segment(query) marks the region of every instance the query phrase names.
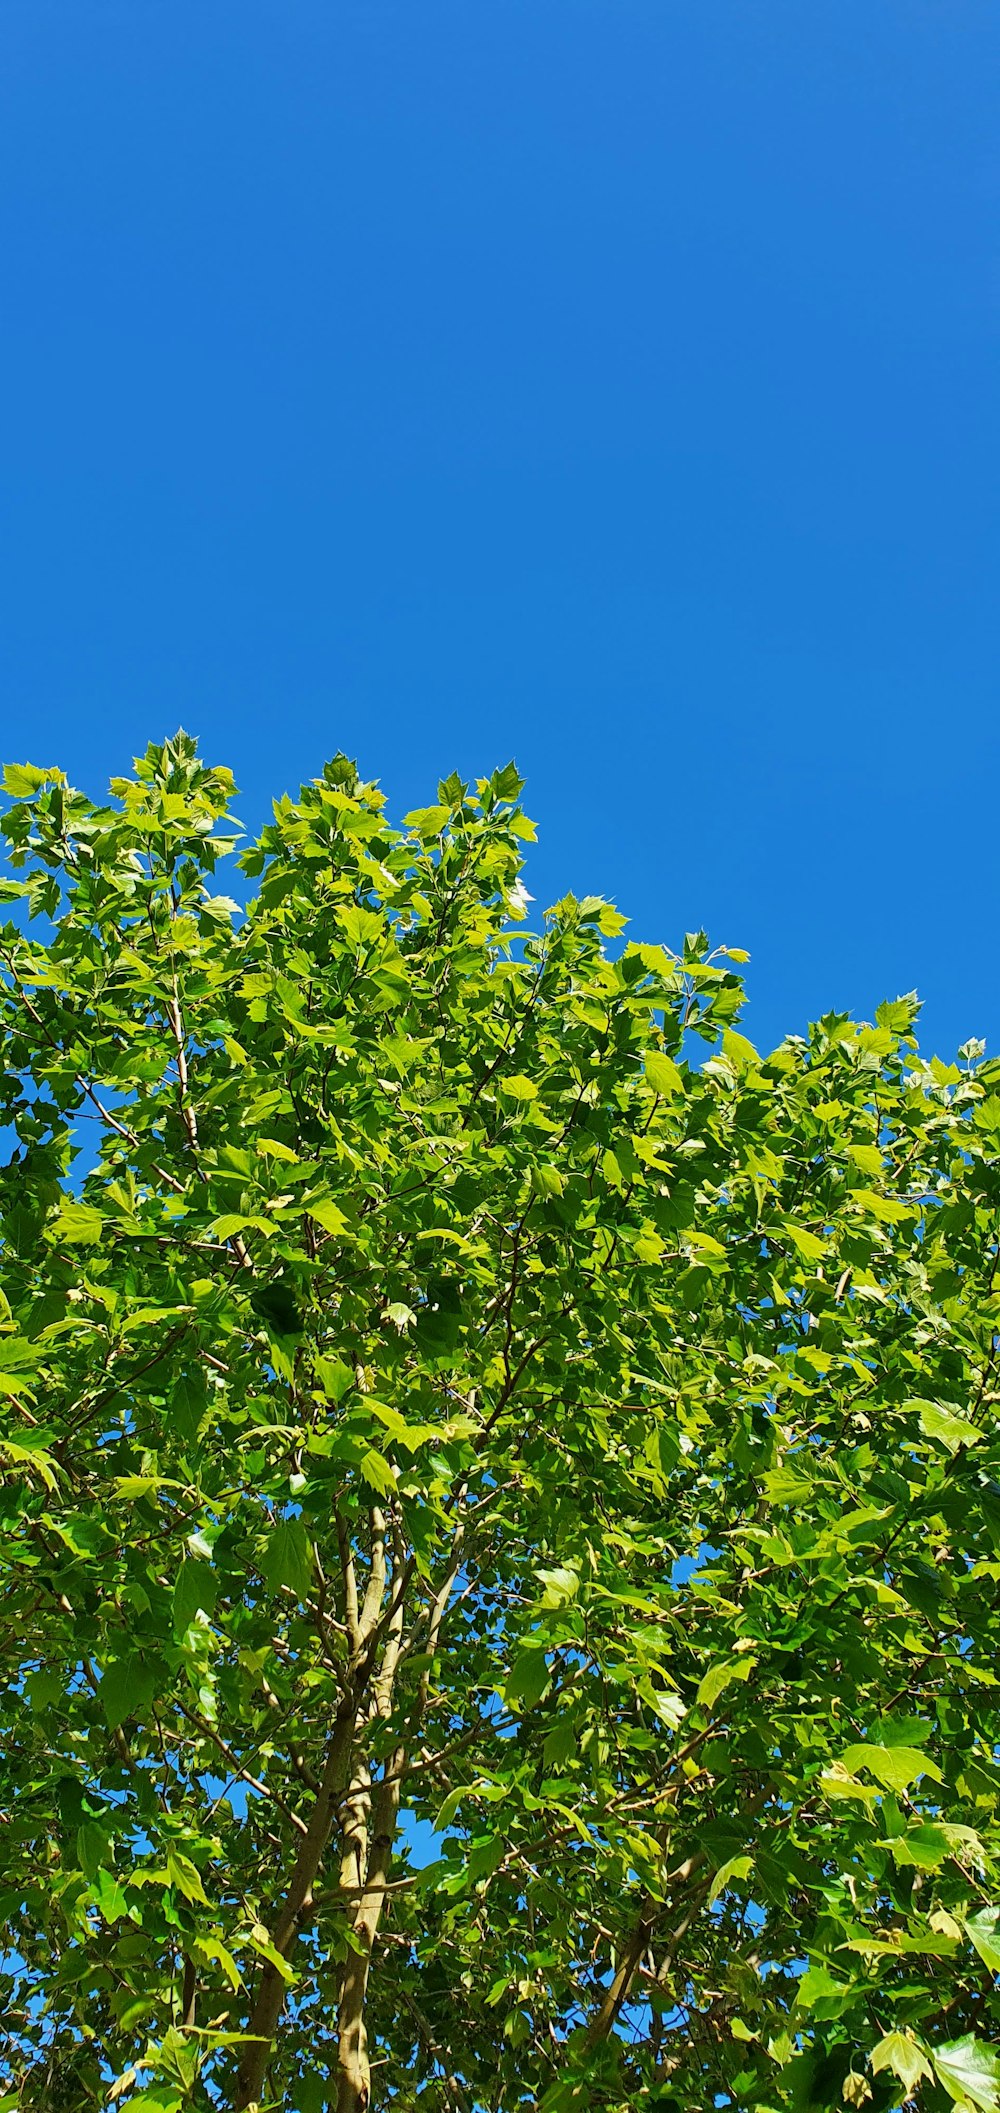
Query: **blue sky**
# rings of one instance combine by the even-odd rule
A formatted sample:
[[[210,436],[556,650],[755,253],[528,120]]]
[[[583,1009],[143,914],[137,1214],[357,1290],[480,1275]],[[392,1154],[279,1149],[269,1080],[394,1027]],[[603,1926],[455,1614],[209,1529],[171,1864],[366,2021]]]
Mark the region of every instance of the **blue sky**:
[[[0,253],[3,257],[0,686],[4,755],[56,762],[95,788],[146,741],[184,723],[238,773],[247,821],[342,745],[407,808],[454,766],[472,775],[516,755],[542,835],[527,882],[542,903],[569,887],[613,896],[639,936],[671,942],[693,924],[751,950],[749,1030],[766,1045],[831,1005],[869,1013],[880,997],[916,985],[926,996],[926,1040],[945,1051],[973,1032],[1000,1048],[996,954],[998,16],[988,0],[231,0],[7,0],[0,29]]]

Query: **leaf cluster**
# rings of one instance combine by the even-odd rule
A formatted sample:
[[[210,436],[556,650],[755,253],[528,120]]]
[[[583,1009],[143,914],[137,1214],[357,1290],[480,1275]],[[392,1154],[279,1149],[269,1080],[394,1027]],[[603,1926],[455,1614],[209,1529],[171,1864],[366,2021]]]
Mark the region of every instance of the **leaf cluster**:
[[[972,1044],[954,1066],[920,1057],[912,998],[887,1003],[870,1026],[833,1014],[763,1057],[738,1030],[741,958],[691,934],[678,952],[628,941],[610,904],[567,897],[527,930],[521,783],[512,765],[471,787],[453,777],[399,828],[345,757],[275,808],[230,898],[214,882],[239,841],[231,780],[182,735],[149,751],[98,806],[52,770],[9,768],[0,960],[0,1559],[3,1575],[0,1801],[5,1827],[2,2106],[147,2109],[393,2105],[401,2113],[576,2109],[998,2107],[998,1848],[1000,1074]]]

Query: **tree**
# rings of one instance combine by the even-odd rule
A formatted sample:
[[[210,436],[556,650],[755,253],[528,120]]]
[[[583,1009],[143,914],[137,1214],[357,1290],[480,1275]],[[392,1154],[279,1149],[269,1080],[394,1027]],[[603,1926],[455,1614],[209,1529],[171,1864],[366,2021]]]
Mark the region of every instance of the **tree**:
[[[625,921],[602,900],[565,898],[526,936],[521,783],[512,765],[471,789],[452,776],[400,831],[342,756],[275,815],[240,863],[259,891],[244,910],[212,886],[236,841],[231,780],[181,735],[149,752],[98,807],[49,769],[10,768],[2,968],[0,1415],[4,1653],[0,1795],[4,1833],[1,2108],[232,2108],[443,2113],[650,2109],[998,2106],[998,1798],[1000,1068],[970,1043],[957,1067],[919,1058],[912,998],[883,1005],[872,1027],[832,1014],[764,1059],[737,1030],[740,954],[617,943]]]

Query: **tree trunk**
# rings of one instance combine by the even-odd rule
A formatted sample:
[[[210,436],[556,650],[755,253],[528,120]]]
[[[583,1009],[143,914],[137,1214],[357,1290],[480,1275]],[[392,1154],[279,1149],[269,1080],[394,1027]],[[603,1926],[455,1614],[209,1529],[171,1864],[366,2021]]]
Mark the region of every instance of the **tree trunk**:
[[[383,1905],[400,1801],[400,1793],[405,1754],[400,1747],[388,1760],[385,1776],[377,1788],[372,1805],[370,1850],[365,1886],[354,1921],[354,1937],[360,1948],[350,1952],[344,1974],[338,2018],[338,2084],[337,2113],[368,2113],[371,2094],[365,2006],[372,1953]]]
[[[311,1901],[312,1890],[349,1772],[355,1731],[357,1705],[354,1690],[348,1690],[341,1703],[306,1836],[302,1839],[279,1919],[272,1935],[273,1946],[285,1958],[291,1950],[299,1929],[300,1917]],[[264,1961],[256,1999],[247,2028],[250,2040],[240,2061],[233,2107],[240,2113],[259,2102],[271,2047],[283,2004],[285,1983],[278,1969],[269,1961]]]

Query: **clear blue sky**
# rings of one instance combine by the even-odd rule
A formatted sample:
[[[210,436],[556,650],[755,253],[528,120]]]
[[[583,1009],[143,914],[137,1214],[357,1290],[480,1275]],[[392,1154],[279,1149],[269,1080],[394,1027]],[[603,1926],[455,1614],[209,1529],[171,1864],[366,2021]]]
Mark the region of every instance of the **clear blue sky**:
[[[1000,1048],[997,944],[998,58],[994,0],[264,0],[6,0],[0,22],[1,746],[98,785],[148,739],[184,723],[238,773],[247,820],[342,745],[406,808],[454,766],[471,775],[516,754],[542,834],[527,883],[544,902],[569,886],[614,896],[640,936],[671,941],[693,923],[752,951],[750,1031],[767,1044],[830,1005],[869,1012],[880,996],[917,985],[926,996],[926,1039],[945,1050],[975,1031]]]

